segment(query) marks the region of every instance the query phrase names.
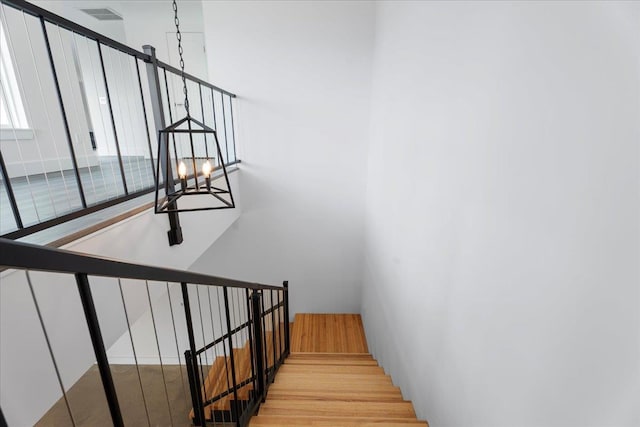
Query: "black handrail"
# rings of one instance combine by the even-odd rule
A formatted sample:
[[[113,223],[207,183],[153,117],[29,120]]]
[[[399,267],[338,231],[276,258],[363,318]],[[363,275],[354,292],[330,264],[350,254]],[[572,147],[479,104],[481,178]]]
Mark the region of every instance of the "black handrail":
[[[205,418],[205,408],[228,396],[233,396],[229,403],[231,409],[224,410],[237,427],[246,426],[264,399],[269,385],[290,351],[287,338],[283,349],[280,341],[282,332],[281,325],[284,320],[284,331],[288,336],[288,282],[283,282],[283,286],[273,286],[166,268],[135,264],[107,258],[41,246],[0,238],[0,267],[26,270],[29,281],[28,271],[39,271],[71,274],[75,276],[110,412],[114,426],[124,427],[122,415],[89,283],[89,276],[97,276],[150,281],[167,282],[167,292],[169,282],[180,283],[190,348],[184,354],[193,408],[193,423],[197,426],[204,426],[209,421],[215,421],[217,416],[226,417],[212,407],[209,413],[212,419]],[[188,285],[201,285],[222,287],[224,298],[224,316],[227,331],[198,351],[196,348]],[[219,344],[226,345],[229,351],[224,357],[230,364],[231,383],[211,397],[203,387],[205,379],[202,363],[198,361],[199,355]],[[238,378],[234,349],[234,335],[242,332],[246,327],[248,331],[248,344],[250,351],[251,374]],[[247,296],[247,320],[232,329],[230,307],[229,288],[246,289],[241,294]],[[240,397],[239,390],[251,386],[253,391],[247,397]],[[264,291],[270,291],[269,307],[262,297]],[[270,338],[265,325],[266,317],[271,321]],[[274,289],[278,294],[277,300],[273,296]],[[268,351],[267,338],[272,347]],[[235,305],[239,310],[244,303]],[[249,298],[249,289],[253,290]],[[232,317],[236,318],[236,309]],[[198,311],[200,302],[198,295]]]
[[[116,277],[127,279],[182,283],[238,288],[247,288],[257,290],[282,290],[282,287],[256,283],[197,273],[181,270],[130,263],[113,259],[31,244],[0,238],[0,266],[11,268],[74,274],[79,273],[91,276]]]

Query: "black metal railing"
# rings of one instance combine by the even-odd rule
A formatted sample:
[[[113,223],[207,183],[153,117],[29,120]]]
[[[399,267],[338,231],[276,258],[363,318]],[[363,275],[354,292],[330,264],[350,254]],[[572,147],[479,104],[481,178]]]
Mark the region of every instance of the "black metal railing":
[[[158,131],[185,114],[177,100],[182,95],[180,70],[157,59],[152,46],[145,46],[145,52],[141,52],[23,0],[1,0],[0,15],[7,48],[2,56],[3,66],[15,73],[15,83],[5,82],[2,87],[3,103],[12,103],[4,95],[5,89],[19,96],[30,132],[26,138],[18,120],[9,114],[11,126],[2,130],[2,148],[0,152],[0,236],[16,239],[152,192],[155,187],[155,158]],[[190,74],[186,74],[190,104],[200,108],[192,108],[192,116],[217,131],[223,157],[214,159],[214,166],[237,164],[234,110],[234,94]],[[175,152],[171,157],[179,157],[181,153]]]
[[[77,350],[59,348],[52,338],[66,335],[66,331],[58,329],[63,322],[58,317],[51,323],[47,314],[58,302],[37,296],[57,286],[51,278],[61,275],[74,279],[67,285],[76,288],[107,405],[111,423],[116,426],[133,425],[141,422],[132,412],[130,401],[122,406],[122,395],[130,396],[131,392],[118,387],[120,370],[114,368],[104,334],[113,336],[114,324],[122,325],[117,331],[130,339],[142,398],[139,405],[143,407],[149,425],[182,425],[186,422],[199,426],[220,424],[246,426],[265,398],[268,386],[289,353],[288,283],[284,282],[282,287],[247,282],[190,272],[136,264],[23,243],[0,238],[0,267],[5,268],[3,286],[11,286],[5,274],[25,274],[24,286],[28,287],[58,383],[61,398],[57,404],[63,412],[68,412],[69,424],[76,425],[78,406],[86,407],[88,403],[70,399],[74,385],[64,381],[67,376],[60,366],[70,366],[65,357],[77,358]],[[153,390],[143,385],[140,340],[135,337],[133,293],[146,289],[150,317],[163,383]],[[171,367],[166,360],[177,355],[180,381],[167,381],[165,375]],[[15,419],[17,408],[2,406],[1,411],[9,419]],[[113,315],[121,301],[125,322]],[[65,346],[83,347],[66,337]],[[164,393],[166,402],[148,397],[156,395]],[[180,395],[187,404],[176,404],[176,395]],[[15,346],[12,351],[23,353],[22,346]],[[162,330],[159,325],[173,325]],[[163,342],[162,337],[169,337],[169,342]],[[138,322],[145,318],[138,313]],[[170,309],[162,311],[163,303]],[[187,382],[182,381],[185,370]],[[34,391],[30,396],[37,399]]]

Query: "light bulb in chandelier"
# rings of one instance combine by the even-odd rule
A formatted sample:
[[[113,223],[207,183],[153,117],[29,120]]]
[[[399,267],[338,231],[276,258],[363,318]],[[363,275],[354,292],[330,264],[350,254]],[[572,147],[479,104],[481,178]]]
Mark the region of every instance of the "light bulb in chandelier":
[[[182,191],[186,191],[187,187],[187,177],[186,179],[187,171],[186,164],[182,161],[181,160],[178,166],[178,174],[180,179],[181,187]]]
[[[205,178],[210,177],[212,170],[212,166],[209,160],[207,160],[203,163],[202,168],[202,172],[205,177]]]
[[[211,180],[212,166],[209,160],[208,159],[203,163],[202,168],[202,172],[205,178],[205,182],[207,190],[208,191],[212,190],[211,189]]]

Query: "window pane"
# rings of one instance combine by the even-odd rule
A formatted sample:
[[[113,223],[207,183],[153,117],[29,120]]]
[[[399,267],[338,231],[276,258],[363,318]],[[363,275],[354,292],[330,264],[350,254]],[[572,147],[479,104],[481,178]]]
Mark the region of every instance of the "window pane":
[[[1,102],[0,125],[7,127],[8,126],[15,128],[23,129],[28,127],[28,123],[26,117],[21,95],[19,90],[14,67],[14,61],[12,60],[4,24],[0,21],[0,80]]]

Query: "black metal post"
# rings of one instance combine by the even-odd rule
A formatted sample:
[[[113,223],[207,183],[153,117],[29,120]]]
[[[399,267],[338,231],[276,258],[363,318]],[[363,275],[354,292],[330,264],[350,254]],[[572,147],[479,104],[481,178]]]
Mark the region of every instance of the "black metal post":
[[[192,400],[194,413],[194,425],[199,426],[205,426],[205,420],[201,385],[199,377],[195,359],[196,349],[191,312],[188,293],[187,284],[183,282],[181,286],[189,342],[190,349],[189,350],[191,357],[186,360],[187,364],[187,369],[191,369],[191,373],[189,376],[190,388],[192,396]]]
[[[232,139],[234,154],[233,159],[236,160],[237,156],[236,150],[235,131],[234,119],[233,110],[233,98],[230,97],[230,113],[231,117],[232,135]]]
[[[165,127],[165,123],[160,82],[159,78],[157,60],[154,46],[146,45],[142,47],[146,54],[150,56],[150,62],[147,63],[147,73],[149,81],[150,95],[156,133]],[[168,232],[169,245],[171,246],[183,243],[183,237],[179,217],[177,212],[168,212],[168,217],[170,225]],[[162,166],[162,171],[167,175],[162,177],[168,185],[173,185],[174,181],[170,166],[162,153],[168,152],[169,148],[167,138],[160,138],[159,145],[159,155],[157,160]],[[177,209],[177,202],[173,202],[169,210]],[[159,173],[156,178],[158,185],[160,180]]]
[[[196,357],[192,356],[191,350],[186,350],[184,354],[191,397],[194,414],[193,424],[197,426],[203,426],[205,425],[203,413],[200,409],[202,402],[198,400],[198,388],[197,365]]]
[[[230,316],[228,297],[228,292],[226,287],[224,287],[223,290],[225,309],[227,329],[229,350],[229,355],[231,364],[232,376],[232,381],[234,398],[236,405],[232,405],[233,415],[237,425],[240,426],[239,421],[238,406],[237,406],[238,401],[236,376],[234,355],[233,346],[233,341]]]
[[[252,378],[254,378],[254,390],[256,390],[255,377],[256,379],[256,372],[254,354],[253,333],[250,320],[251,318],[251,297],[248,288],[245,288],[245,292],[247,308],[247,314],[249,323],[248,330],[249,345],[251,365],[251,370]]]
[[[223,114],[223,123],[225,139],[226,159],[225,163],[229,163],[228,141],[227,132],[226,119],[226,115],[224,103],[224,94],[221,94]]]
[[[151,141],[149,126],[148,122],[143,90],[139,67],[137,58],[134,59],[136,66],[136,70],[139,87],[141,103],[144,120],[149,151],[150,160],[151,164],[152,172],[154,176],[154,180],[158,181],[155,166],[153,159],[153,154],[154,152],[152,148]]]
[[[202,119],[202,123],[205,124],[205,115],[203,99],[202,92],[202,84],[198,83],[201,108]],[[205,155],[207,160],[209,160],[208,142],[207,141],[206,134],[204,135],[205,149]]]
[[[125,194],[129,194],[128,190],[122,157],[119,142],[112,105],[106,71],[104,64],[103,56],[102,51],[101,44],[99,40],[96,41],[97,44],[99,56],[105,88],[105,92],[107,100],[108,109],[110,114],[111,119],[115,145],[121,173],[121,177]]]
[[[171,106],[171,99],[168,82],[167,73],[166,69],[163,69],[164,82],[165,88],[165,92],[167,96],[167,102],[169,119],[172,124],[174,123],[173,120]],[[175,134],[172,134],[173,146],[174,152],[174,156],[176,160],[176,169],[178,166],[179,158],[177,150],[177,145],[175,139]],[[167,148],[168,146],[168,140],[167,142]],[[168,148],[167,151],[168,154]]]
[[[276,341],[276,323],[274,299],[274,291],[270,290],[271,313],[272,331],[272,342],[273,358],[274,368],[273,375],[275,375],[275,367],[279,359],[277,354]]]
[[[1,151],[0,152],[0,166],[2,174],[2,178],[5,183],[5,188],[9,199],[9,203],[11,207],[13,213],[17,228],[20,229],[24,228],[19,211],[17,204],[8,173]]]
[[[102,381],[112,420],[115,427],[123,427],[124,425],[118,402],[117,395],[113,381],[96,311],[89,284],[88,278],[86,274],[78,273],[75,276],[80,296],[96,359]]]
[[[254,354],[255,358],[257,385],[256,386],[256,396],[260,398],[261,402],[265,400],[265,371],[263,355],[262,337],[261,308],[261,292],[254,290],[251,295],[253,327],[254,328],[253,335],[255,343],[254,346],[255,350]]]
[[[290,353],[290,330],[289,304],[288,281],[283,281],[284,305],[284,315],[285,319],[284,323],[285,337],[285,354],[288,356]]]
[[[77,182],[80,197],[83,208],[87,208],[87,205],[84,192],[74,148],[63,99],[51,48],[44,18],[40,15],[40,19],[44,40],[46,46],[55,86],[64,126],[70,152],[70,156],[72,161]]]
[[[276,290],[277,300],[277,306],[280,307],[276,310],[277,312],[277,320],[278,352],[278,364],[282,363],[284,351],[283,336],[284,335],[282,322],[283,324],[284,312],[283,303],[284,295],[284,291]]]

